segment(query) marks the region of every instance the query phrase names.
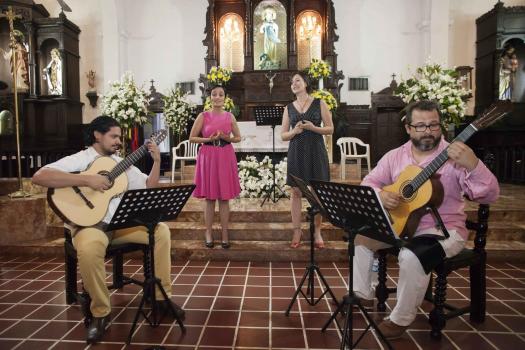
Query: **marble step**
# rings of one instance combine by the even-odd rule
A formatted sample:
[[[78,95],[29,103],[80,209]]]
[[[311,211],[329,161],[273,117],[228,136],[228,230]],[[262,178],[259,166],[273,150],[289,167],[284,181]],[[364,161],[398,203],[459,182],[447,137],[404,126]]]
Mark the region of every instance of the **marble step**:
[[[291,261],[309,261],[310,247],[308,243],[303,243],[298,249],[291,249],[288,242],[282,241],[231,241],[231,249],[223,249],[218,243],[213,249],[205,248],[203,240],[172,240],[172,259],[209,260],[254,261],[286,262]],[[64,256],[64,238],[55,238],[51,239],[44,239],[19,243],[2,247],[4,254],[16,256]],[[515,241],[488,241],[486,246],[488,262],[525,262],[525,242]],[[333,242],[325,242],[326,248],[322,250],[315,250],[315,257],[317,261],[348,261],[346,242],[338,241]],[[140,257],[139,253],[128,254],[127,257]],[[467,246],[472,247],[473,242],[468,242]]]
[[[262,222],[244,223],[231,222],[229,226],[229,236],[231,240],[236,241],[288,242],[291,240],[293,227],[291,223]],[[510,223],[498,222],[490,223],[487,235],[487,242],[493,242],[520,241],[525,242],[525,222]],[[170,228],[172,240],[177,241],[187,241],[203,239],[206,229],[203,223],[176,221],[177,222],[166,222]],[[342,241],[344,231],[324,221],[322,225],[322,235],[325,242],[337,242]],[[63,227],[59,224],[55,224],[47,226],[47,237],[60,237],[63,233]],[[218,223],[214,223],[213,228],[213,233],[214,239],[219,240],[221,236],[221,228]],[[309,241],[309,223],[302,223],[303,235],[303,241]],[[473,231],[469,233],[469,241],[473,241],[475,235]]]
[[[229,232],[231,240],[239,240],[248,241],[252,240],[265,241],[289,241],[291,238],[293,225],[289,222],[285,223],[271,222],[260,222],[244,223],[232,222],[229,226]],[[525,242],[525,222],[494,222],[489,224],[489,228],[487,234],[487,239],[497,241],[520,240]],[[168,223],[172,233],[172,239],[177,240],[189,240],[204,237],[206,226],[202,223],[177,221]],[[321,228],[324,241],[337,241],[342,239],[343,235],[343,230],[334,226],[324,221]],[[309,223],[303,222],[301,226],[303,230],[303,239],[309,239]],[[213,226],[213,237],[220,238],[221,226],[216,222]],[[473,240],[475,235],[473,231],[469,235],[469,240]]]

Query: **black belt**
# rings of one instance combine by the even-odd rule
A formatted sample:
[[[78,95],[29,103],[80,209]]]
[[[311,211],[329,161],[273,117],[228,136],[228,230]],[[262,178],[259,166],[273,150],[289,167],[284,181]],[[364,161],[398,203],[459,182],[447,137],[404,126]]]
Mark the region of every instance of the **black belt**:
[[[221,139],[216,139],[218,140],[207,142],[205,142],[204,145],[209,145],[219,147],[223,147],[232,143]]]

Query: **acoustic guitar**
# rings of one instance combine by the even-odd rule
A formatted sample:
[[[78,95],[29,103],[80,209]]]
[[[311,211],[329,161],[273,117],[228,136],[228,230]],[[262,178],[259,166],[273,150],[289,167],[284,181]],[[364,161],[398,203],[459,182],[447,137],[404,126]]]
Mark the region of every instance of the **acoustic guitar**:
[[[128,184],[128,179],[125,171],[132,165],[148,153],[147,145],[144,144],[119,163],[109,156],[102,156],[94,160],[85,171],[79,173],[89,175],[99,174],[107,177],[111,184],[110,188],[102,192],[89,188],[91,187],[78,186],[59,188],[49,188],[47,194],[47,199],[50,206],[58,216],[62,218],[66,223],[84,227],[92,226],[100,222],[106,214],[110,201],[115,197],[127,190]],[[157,145],[163,141],[167,134],[166,130],[162,129],[152,134],[149,140]]]
[[[392,185],[386,186],[382,190],[398,193],[401,198],[400,203],[396,209],[388,211],[392,222],[391,223],[395,233],[401,238],[411,238],[415,232],[422,216],[428,213],[427,208],[432,206],[437,208],[442,204],[444,193],[443,187],[438,177],[435,173],[448,159],[447,149],[445,149],[428,165],[423,169],[417,166],[411,165],[407,166]],[[490,106],[482,115],[463,130],[452,142],[457,141],[465,142],[478,131],[490,125],[501,118],[506,114],[512,110],[512,103],[509,101],[498,101]]]

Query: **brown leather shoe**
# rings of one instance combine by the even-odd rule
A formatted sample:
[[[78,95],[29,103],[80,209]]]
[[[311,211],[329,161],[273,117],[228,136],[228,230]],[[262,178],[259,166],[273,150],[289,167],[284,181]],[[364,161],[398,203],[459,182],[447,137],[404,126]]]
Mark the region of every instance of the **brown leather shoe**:
[[[386,339],[390,340],[400,338],[405,332],[408,327],[409,326],[400,326],[388,319],[389,320],[384,320],[380,323],[378,327],[380,331]]]
[[[369,299],[360,298],[360,303],[366,311],[373,310],[374,308],[374,299],[368,300]],[[355,304],[354,307],[355,308],[357,309],[357,307]]]
[[[374,307],[374,299],[369,300],[365,299],[360,299],[361,304],[364,308],[368,310],[372,310]]]

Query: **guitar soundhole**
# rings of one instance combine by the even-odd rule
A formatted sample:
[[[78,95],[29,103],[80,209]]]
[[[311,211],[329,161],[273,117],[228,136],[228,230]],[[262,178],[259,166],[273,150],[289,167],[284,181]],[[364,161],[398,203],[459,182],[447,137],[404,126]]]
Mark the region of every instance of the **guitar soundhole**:
[[[108,171],[101,171],[97,174],[107,177],[110,182],[110,188],[114,185],[114,181],[111,179],[110,174]]]
[[[402,194],[403,198],[408,199],[413,196],[414,192],[414,189],[412,185],[411,184],[407,184],[407,185],[403,187],[402,192]]]

